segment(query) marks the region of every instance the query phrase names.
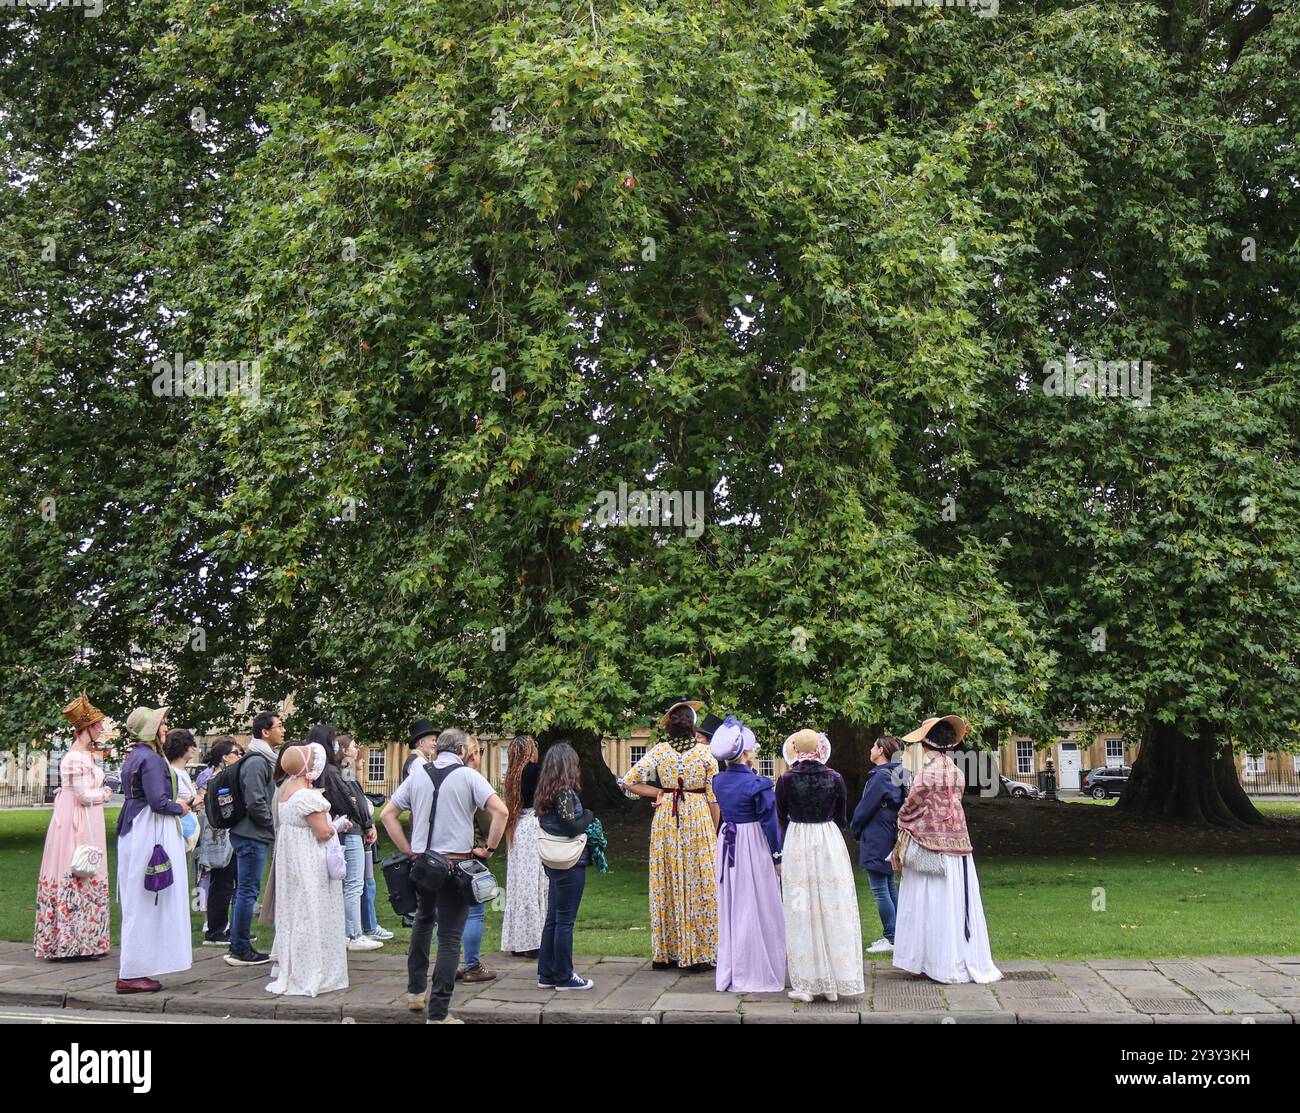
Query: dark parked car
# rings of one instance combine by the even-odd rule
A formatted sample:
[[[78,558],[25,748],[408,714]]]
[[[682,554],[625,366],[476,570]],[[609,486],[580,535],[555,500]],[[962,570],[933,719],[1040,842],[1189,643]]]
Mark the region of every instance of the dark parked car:
[[[1000,775],[1003,791],[1013,798],[1038,798],[1041,794],[1037,786],[1014,780],[1004,775]]]
[[[1080,784],[1080,792],[1098,800],[1120,795],[1131,772],[1131,767],[1121,766],[1119,767],[1103,767],[1087,771],[1083,774]]]

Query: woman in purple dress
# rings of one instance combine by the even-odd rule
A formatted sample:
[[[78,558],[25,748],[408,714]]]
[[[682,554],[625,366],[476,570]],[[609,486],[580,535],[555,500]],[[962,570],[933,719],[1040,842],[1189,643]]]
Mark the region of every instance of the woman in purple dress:
[[[771,779],[757,775],[753,765],[758,746],[752,731],[730,715],[713,735],[710,751],[724,768],[712,781],[721,814],[715,872],[718,888],[718,956],[715,988],[725,992],[779,992],[784,988],[786,968],[783,907],[780,886],[781,834]]]

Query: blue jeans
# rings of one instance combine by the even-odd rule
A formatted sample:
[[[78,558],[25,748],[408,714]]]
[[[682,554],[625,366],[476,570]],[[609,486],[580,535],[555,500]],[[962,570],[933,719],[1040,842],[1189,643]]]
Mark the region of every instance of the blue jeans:
[[[585,885],[585,860],[570,869],[560,870],[544,867],[549,883],[549,899],[538,961],[538,982],[549,985],[563,984],[573,979],[573,937],[577,914]]]
[[[361,902],[361,916],[363,931],[367,933],[372,933],[379,928],[375,907],[376,884],[373,875],[364,878]]]
[[[898,885],[893,871],[879,872],[868,870],[867,873],[872,893],[876,901],[878,913],[882,923],[883,935],[890,943],[894,943],[898,897]]]
[[[485,924],[486,904],[474,903],[470,905],[463,936],[464,967],[468,969],[476,965],[480,960],[481,945]]]
[[[230,837],[237,865],[237,873],[230,925],[230,953],[242,956],[251,950],[251,931],[254,905],[259,897],[261,883],[270,844],[251,838],[232,833]]]
[[[364,870],[363,841],[360,833],[350,831],[341,836],[346,866],[346,874],[343,885],[346,936],[350,939],[357,938],[362,933],[361,914],[361,900],[364,887]]]

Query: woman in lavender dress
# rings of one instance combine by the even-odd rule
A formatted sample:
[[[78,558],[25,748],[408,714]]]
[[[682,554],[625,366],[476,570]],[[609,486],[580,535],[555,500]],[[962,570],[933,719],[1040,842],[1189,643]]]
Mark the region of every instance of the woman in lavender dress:
[[[721,816],[715,871],[718,888],[718,956],[715,988],[725,992],[780,992],[785,986],[785,929],[780,883],[781,836],[772,781],[756,773],[753,764],[758,747],[754,734],[732,715],[714,733],[710,750],[723,768],[712,781]]]

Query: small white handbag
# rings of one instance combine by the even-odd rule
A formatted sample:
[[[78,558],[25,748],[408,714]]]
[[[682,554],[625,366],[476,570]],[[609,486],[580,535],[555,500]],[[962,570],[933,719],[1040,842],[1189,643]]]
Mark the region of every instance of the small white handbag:
[[[580,859],[587,845],[587,833],[574,837],[565,837],[552,835],[539,829],[537,841],[539,857],[544,866],[559,870],[572,868]]]
[[[71,862],[71,875],[77,878],[86,879],[95,877],[103,864],[104,851],[96,846],[85,844],[76,847]]]

